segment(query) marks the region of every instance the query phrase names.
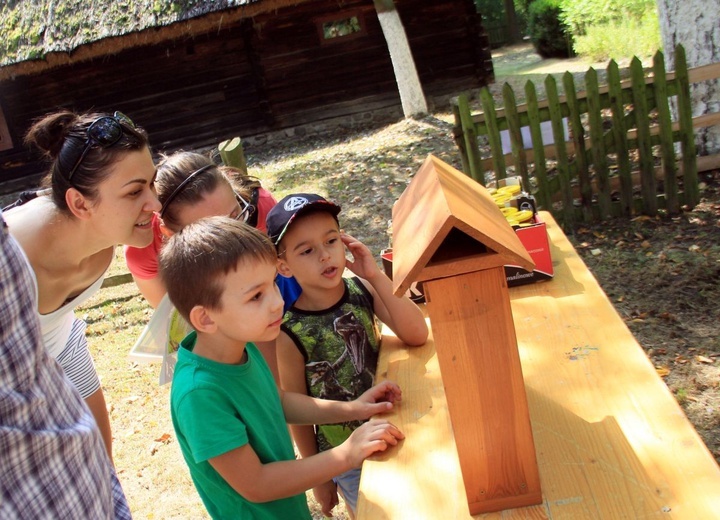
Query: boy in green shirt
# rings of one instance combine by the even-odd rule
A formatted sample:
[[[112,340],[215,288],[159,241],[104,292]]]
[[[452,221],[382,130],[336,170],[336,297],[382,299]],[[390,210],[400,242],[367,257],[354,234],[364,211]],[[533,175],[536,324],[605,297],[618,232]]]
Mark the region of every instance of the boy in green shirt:
[[[286,423],[320,424],[359,420],[390,410],[401,397],[400,387],[389,381],[376,385],[354,401],[345,402],[314,399],[306,395],[278,390],[270,370],[253,342],[275,340],[280,330],[284,303],[274,282],[277,258],[274,246],[264,234],[244,224],[225,217],[212,217],[199,220],[171,238],[160,254],[160,269],[171,301],[195,330],[181,343],[171,391],[171,410],[174,428],[193,481],[212,518],[255,519],[311,519],[303,491],[361,464],[365,458],[398,442],[404,435],[385,419],[367,422],[340,446],[312,457],[296,460]]]

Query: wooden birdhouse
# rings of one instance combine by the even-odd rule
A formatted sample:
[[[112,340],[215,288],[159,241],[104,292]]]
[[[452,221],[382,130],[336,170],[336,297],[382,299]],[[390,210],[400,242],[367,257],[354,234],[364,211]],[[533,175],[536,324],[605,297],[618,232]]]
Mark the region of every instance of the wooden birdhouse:
[[[404,294],[413,282],[422,281],[444,386],[471,515],[541,503],[542,499],[534,445],[504,266],[511,263],[532,271],[533,261],[485,187],[430,154],[393,209],[393,281],[395,295]]]

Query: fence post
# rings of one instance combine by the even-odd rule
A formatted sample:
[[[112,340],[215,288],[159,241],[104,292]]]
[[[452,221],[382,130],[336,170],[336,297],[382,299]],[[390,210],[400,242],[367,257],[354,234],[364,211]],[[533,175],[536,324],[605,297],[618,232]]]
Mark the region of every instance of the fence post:
[[[247,166],[244,154],[241,138],[239,137],[234,137],[234,138],[221,142],[218,148],[223,164],[239,169],[245,177],[247,174]]]
[[[577,168],[580,191],[580,199],[583,216],[584,221],[588,222],[592,221],[592,188],[590,181],[585,143],[585,131],[582,124],[580,116],[580,109],[577,97],[577,92],[573,75],[568,71],[563,76],[563,82],[569,113],[569,119],[572,136],[575,147],[575,160]],[[561,145],[556,142],[556,146]]]
[[[526,102],[528,107],[527,111],[534,155],[535,175],[538,185],[537,199],[539,204],[543,209],[548,210],[552,209],[552,200],[549,190],[546,168],[544,146],[540,124],[540,119],[536,89],[534,83],[529,79],[525,85]]]
[[[663,52],[659,51],[654,56],[653,60],[654,80],[653,85],[656,103],[660,134],[661,151],[666,207],[669,213],[673,214],[679,211],[678,191],[673,140],[672,123],[670,114],[664,58]]]
[[[685,203],[692,209],[699,201],[696,149],[692,121],[692,111],[687,64],[685,51],[683,45],[677,45],[675,55],[675,71],[678,88],[678,107],[683,169],[683,189],[685,196]]]
[[[505,179],[506,175],[506,169],[495,110],[495,106],[492,95],[487,87],[480,90],[479,95],[487,128],[489,142],[491,149],[493,167],[495,172],[495,180]]]
[[[477,137],[469,105],[467,94],[462,94],[458,96],[458,111],[461,123],[462,133],[462,139],[467,156],[467,165],[469,169],[468,174],[476,181],[485,186],[484,172],[482,170],[482,164],[477,141]]]
[[[657,203],[656,182],[654,170],[649,124],[649,113],[646,93],[644,72],[641,61],[635,55],[630,64],[631,71],[633,100],[636,117],[635,117],[637,133],[637,146],[639,155],[640,167],[641,189],[643,205],[643,213],[653,216],[657,214]]]
[[[601,113],[602,108],[600,98],[597,72],[591,67],[585,75],[587,94],[591,145],[598,196],[598,203],[601,219],[605,219],[612,215],[611,200],[611,194],[607,159]]]
[[[562,212],[562,219],[565,229],[568,230],[572,228],[575,222],[574,207],[572,188],[570,184],[570,177],[569,168],[562,117],[557,88],[556,81],[552,75],[548,75],[545,80],[545,85],[552,125],[553,134],[556,145],[558,174],[559,176],[563,207]]]
[[[625,122],[623,95],[618,65],[615,60],[611,60],[607,68],[610,106],[612,114],[612,127],[614,138],[616,156],[620,181],[621,213],[626,216],[630,216],[632,212],[632,178],[628,152],[627,133]]]
[[[507,123],[508,123],[512,154],[515,166],[515,172],[520,174],[524,185],[526,189],[530,190],[530,185],[528,173],[526,153],[524,147],[521,128],[521,124],[518,116],[515,96],[511,86],[506,82],[503,88],[503,96]]]

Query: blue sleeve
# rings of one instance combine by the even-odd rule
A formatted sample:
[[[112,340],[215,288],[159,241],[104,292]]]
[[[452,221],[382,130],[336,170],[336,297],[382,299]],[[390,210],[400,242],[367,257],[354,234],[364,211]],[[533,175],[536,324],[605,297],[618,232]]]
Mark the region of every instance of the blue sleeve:
[[[278,274],[276,277],[276,282],[284,301],[284,312],[288,310],[301,294],[302,290],[298,283],[294,277],[288,278]]]

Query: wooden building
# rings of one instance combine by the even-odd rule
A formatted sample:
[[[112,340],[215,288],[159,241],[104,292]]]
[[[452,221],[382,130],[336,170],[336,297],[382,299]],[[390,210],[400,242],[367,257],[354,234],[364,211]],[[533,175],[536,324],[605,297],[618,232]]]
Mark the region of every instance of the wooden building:
[[[190,2],[196,7],[160,24],[135,24],[132,31],[108,28],[108,35],[71,48],[53,47],[37,59],[0,60],[0,185],[21,184],[44,171],[35,154],[21,141],[32,120],[62,106],[78,110],[123,111],[148,131],[155,151],[204,148],[232,136],[251,137],[298,126],[377,113],[390,114],[390,121],[402,118],[401,103],[392,62],[373,0],[238,0],[222,2]],[[393,0],[403,24],[424,93],[430,104],[465,90],[478,88],[493,80],[489,45],[473,0]]]

